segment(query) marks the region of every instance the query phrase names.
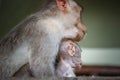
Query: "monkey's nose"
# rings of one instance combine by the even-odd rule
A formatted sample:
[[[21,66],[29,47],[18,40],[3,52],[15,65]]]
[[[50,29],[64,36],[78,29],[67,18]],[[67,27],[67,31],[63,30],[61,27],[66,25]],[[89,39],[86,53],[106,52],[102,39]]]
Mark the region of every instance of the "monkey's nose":
[[[87,29],[85,25],[83,23],[82,25],[81,23],[80,28],[84,35],[88,34],[87,33]]]
[[[84,35],[86,35],[87,34],[87,30],[85,25],[83,23],[81,29]]]

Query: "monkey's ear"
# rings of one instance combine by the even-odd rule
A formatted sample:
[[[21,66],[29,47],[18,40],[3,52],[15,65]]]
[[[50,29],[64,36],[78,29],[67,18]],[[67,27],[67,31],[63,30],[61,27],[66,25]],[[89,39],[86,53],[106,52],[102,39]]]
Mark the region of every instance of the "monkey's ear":
[[[68,12],[67,6],[68,0],[56,0],[57,5],[59,10],[65,13]]]

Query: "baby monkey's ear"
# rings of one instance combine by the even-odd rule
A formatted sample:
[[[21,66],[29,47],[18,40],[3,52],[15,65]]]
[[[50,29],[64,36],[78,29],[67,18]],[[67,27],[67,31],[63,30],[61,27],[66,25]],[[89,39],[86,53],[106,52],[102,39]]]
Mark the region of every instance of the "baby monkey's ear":
[[[67,7],[68,3],[68,0],[56,0],[57,5],[59,10],[65,13],[69,12],[68,11]]]

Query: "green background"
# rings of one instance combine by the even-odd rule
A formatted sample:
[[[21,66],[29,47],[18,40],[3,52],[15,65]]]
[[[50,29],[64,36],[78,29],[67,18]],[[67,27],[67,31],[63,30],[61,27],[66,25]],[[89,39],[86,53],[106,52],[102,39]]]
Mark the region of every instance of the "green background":
[[[120,47],[120,0],[81,0],[81,3],[84,7],[83,20],[87,27],[88,31],[88,35],[84,41],[83,41],[82,45],[86,47],[102,47],[106,48],[111,47],[109,48],[113,47],[112,48]]]
[[[85,0],[75,0],[84,7],[84,11],[82,15],[82,19],[85,24],[87,28],[88,33],[86,37],[83,41],[80,42],[80,45],[83,47],[96,47],[100,48],[100,47],[104,48],[113,47],[120,47],[120,0]],[[37,11],[39,9],[39,5],[40,7],[42,1],[40,0],[0,0],[0,38],[1,38],[13,27],[21,21],[26,17],[32,13]]]

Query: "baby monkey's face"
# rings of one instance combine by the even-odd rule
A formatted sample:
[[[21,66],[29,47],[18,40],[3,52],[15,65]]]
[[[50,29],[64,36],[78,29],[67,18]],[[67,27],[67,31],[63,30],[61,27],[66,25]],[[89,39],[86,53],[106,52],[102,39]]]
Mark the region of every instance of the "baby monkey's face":
[[[60,59],[63,59],[66,63],[70,64],[73,69],[76,70],[77,68],[77,70],[81,68],[82,63],[81,58],[81,50],[79,46],[77,44],[70,40],[66,40],[68,41],[63,41],[61,44],[60,49],[59,53],[60,51],[59,56],[60,54]]]

